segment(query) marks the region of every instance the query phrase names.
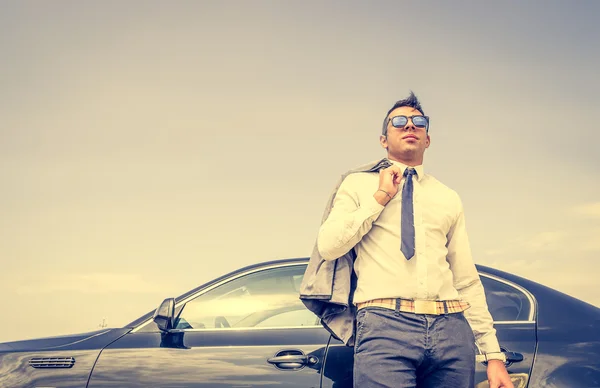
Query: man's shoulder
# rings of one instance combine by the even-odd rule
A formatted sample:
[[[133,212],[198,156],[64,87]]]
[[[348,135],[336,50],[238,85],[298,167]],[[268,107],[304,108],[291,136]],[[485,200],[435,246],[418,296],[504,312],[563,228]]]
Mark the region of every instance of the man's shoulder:
[[[386,158],[380,159],[372,160],[368,162],[354,167],[349,170],[345,173],[346,175],[352,173],[363,172],[367,172],[372,171],[381,167],[387,167],[392,164]]]
[[[378,180],[378,173],[365,171],[355,171],[347,173],[344,177],[343,180],[344,187],[349,185],[353,186],[360,187],[365,183],[374,180]]]
[[[364,179],[366,177],[377,176],[377,172],[380,167],[385,167],[389,165],[386,163],[386,159],[377,159],[354,167],[345,171],[341,176],[341,181],[351,181]]]

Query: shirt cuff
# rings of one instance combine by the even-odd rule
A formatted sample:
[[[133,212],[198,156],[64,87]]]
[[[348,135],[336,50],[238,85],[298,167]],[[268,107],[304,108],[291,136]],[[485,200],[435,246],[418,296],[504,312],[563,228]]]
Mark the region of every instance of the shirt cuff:
[[[480,337],[477,343],[479,349],[486,359],[486,360],[495,359],[504,360],[505,362],[506,357],[501,350],[496,334],[495,330],[493,330],[483,335],[485,336]]]
[[[484,354],[485,360],[486,362],[492,360],[499,360],[505,363],[506,363],[506,354],[505,354],[501,352],[495,352],[491,353],[488,353]]]
[[[500,360],[504,362],[506,362],[506,355],[502,352],[492,352],[484,354],[485,358],[486,361],[493,360]]]

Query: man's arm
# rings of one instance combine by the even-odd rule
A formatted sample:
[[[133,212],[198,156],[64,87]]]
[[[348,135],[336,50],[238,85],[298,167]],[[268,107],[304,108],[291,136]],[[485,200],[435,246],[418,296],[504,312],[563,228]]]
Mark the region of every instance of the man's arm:
[[[467,301],[471,306],[464,313],[474,333],[477,344],[482,353],[486,355],[487,359],[502,359],[505,357],[501,352],[493,324],[493,320],[488,308],[483,287],[471,255],[470,246],[466,229],[464,212],[461,200],[458,197],[458,215],[447,236],[447,246],[448,250],[447,259],[453,274],[454,284],[462,300]]]
[[[342,256],[352,249],[371,228],[373,223],[381,213],[390,198],[384,191],[376,191],[373,196],[368,196],[361,202],[358,197],[356,187],[361,177],[356,174],[351,174],[344,179],[337,191],[330,214],[320,228],[318,234],[317,245],[319,252],[324,260],[334,260]]]
[[[460,198],[458,196],[458,215],[447,236],[448,259],[454,280],[454,285],[462,299],[472,305],[464,313],[474,333],[477,345],[488,361],[487,374],[490,388],[514,388],[504,362],[506,357],[501,351],[493,324],[493,320],[488,308],[483,287],[471,255],[470,247],[466,230],[464,211]]]

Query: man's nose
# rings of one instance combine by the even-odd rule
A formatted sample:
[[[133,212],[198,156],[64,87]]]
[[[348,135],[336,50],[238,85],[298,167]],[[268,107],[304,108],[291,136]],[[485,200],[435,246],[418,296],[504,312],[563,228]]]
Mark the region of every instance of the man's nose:
[[[413,121],[409,121],[404,127],[405,132],[406,131],[411,130],[413,131],[417,129],[416,128],[412,122]]]

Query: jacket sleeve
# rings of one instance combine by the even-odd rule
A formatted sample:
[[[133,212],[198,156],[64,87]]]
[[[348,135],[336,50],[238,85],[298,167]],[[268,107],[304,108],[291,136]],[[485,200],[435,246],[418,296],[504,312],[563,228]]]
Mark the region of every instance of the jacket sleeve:
[[[317,246],[320,254],[324,260],[334,260],[342,256],[351,250],[371,228],[373,223],[381,213],[384,208],[371,194],[359,199],[356,187],[360,180],[359,174],[350,174],[343,180],[335,195],[331,211],[319,230],[317,242]]]
[[[500,348],[492,318],[487,305],[484,289],[473,261],[466,229],[464,212],[462,202],[458,196],[457,208],[458,212],[457,217],[448,234],[448,241],[447,245],[448,251],[447,259],[454,277],[454,285],[458,292],[461,299],[469,303],[471,307],[464,312],[466,318],[473,330],[477,345],[482,354],[486,355],[487,359],[502,359],[503,355]]]

